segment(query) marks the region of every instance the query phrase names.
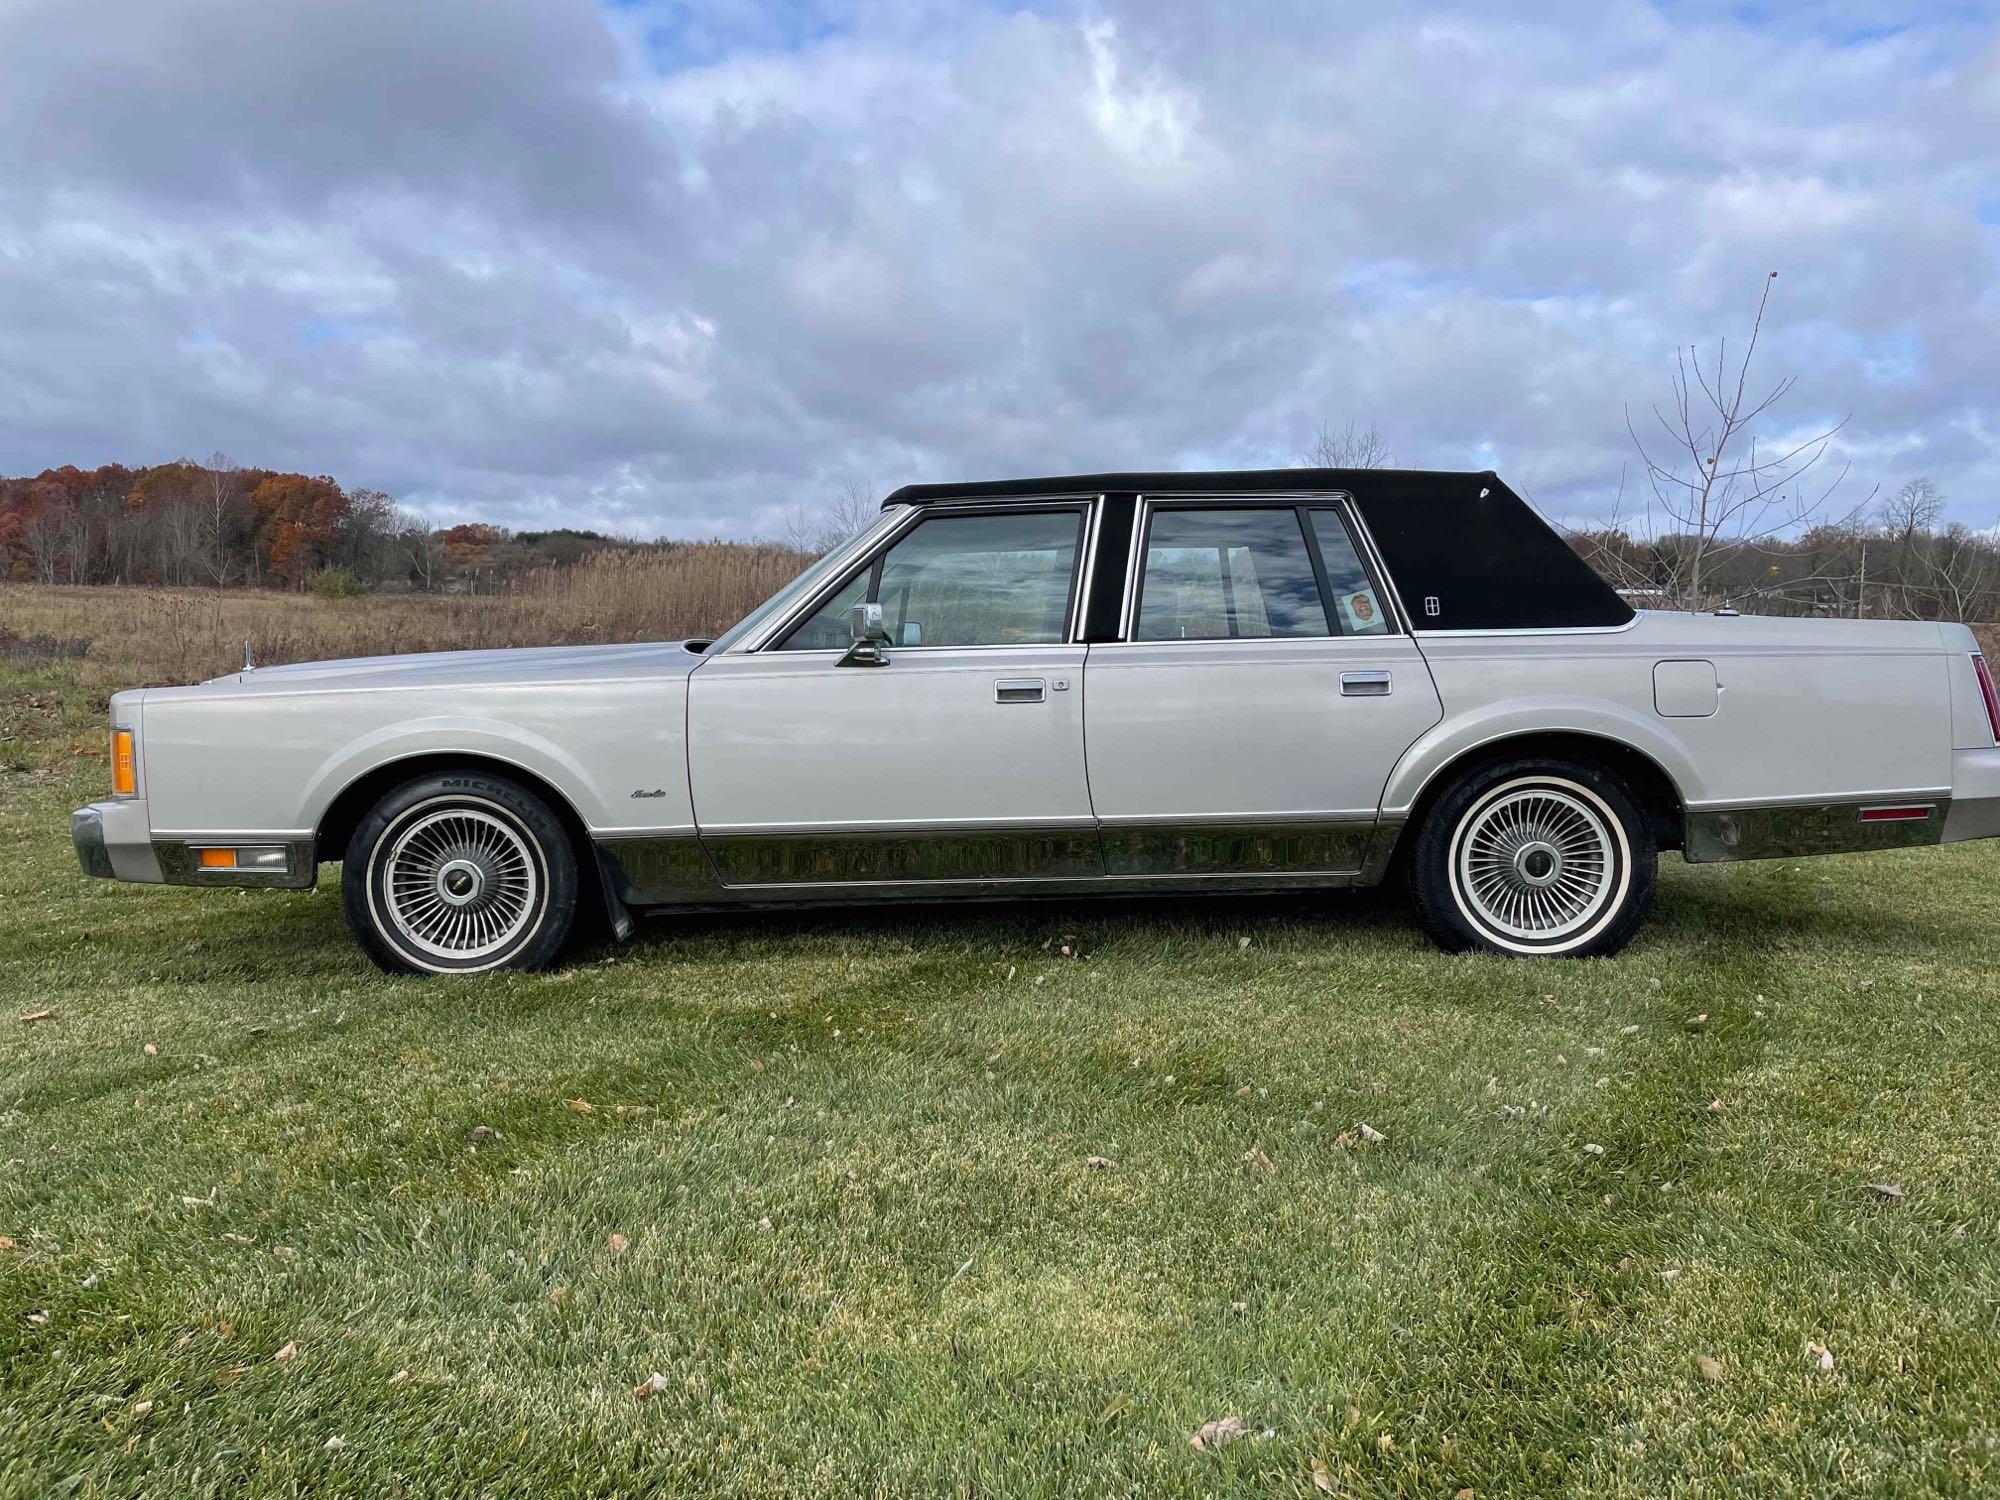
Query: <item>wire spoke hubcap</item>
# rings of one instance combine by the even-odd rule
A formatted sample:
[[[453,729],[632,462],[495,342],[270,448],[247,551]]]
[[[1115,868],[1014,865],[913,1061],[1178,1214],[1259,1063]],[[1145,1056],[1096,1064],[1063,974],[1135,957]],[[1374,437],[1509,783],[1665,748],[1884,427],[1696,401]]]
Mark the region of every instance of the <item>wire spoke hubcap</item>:
[[[488,956],[512,943],[534,921],[541,890],[538,860],[522,835],[503,819],[478,809],[458,807],[433,811],[413,820],[395,836],[382,863],[384,896],[392,923],[406,940],[430,957],[461,961]]]
[[[1579,798],[1547,786],[1512,791],[1483,806],[1461,827],[1455,871],[1461,895],[1481,921],[1515,939],[1544,942],[1561,938],[1587,924],[1601,912],[1615,883],[1616,863],[1611,833],[1602,816]]]

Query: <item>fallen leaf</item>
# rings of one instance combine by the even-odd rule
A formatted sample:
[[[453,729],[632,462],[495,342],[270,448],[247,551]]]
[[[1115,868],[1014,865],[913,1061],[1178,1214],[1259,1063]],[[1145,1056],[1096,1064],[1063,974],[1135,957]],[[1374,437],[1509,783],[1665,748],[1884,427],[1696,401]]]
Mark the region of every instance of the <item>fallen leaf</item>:
[[[386,1383],[392,1387],[405,1383],[411,1378],[410,1373],[407,1369],[399,1369],[391,1375]]]
[[[1712,1382],[1721,1382],[1725,1377],[1725,1369],[1721,1362],[1708,1354],[1699,1354],[1696,1358],[1697,1368],[1706,1379]]]
[[[341,1436],[336,1434],[328,1437],[324,1445],[326,1450],[338,1451],[346,1447],[346,1440]]]
[[[273,1357],[273,1362],[286,1362],[296,1357],[300,1352],[300,1347],[296,1341],[288,1341]]]
[[[1707,1108],[1709,1112],[1722,1112],[1725,1107],[1722,1099],[1719,1097],[1713,1099]]]
[[[1636,1023],[1629,1024],[1621,1028],[1621,1035],[1632,1035],[1637,1034],[1640,1028]]]
[[[772,1231],[774,1227],[773,1221],[768,1217],[763,1217],[758,1221],[756,1226],[759,1231],[768,1232]]]
[[[1692,1028],[1698,1028],[1704,1026],[1708,1019],[1708,1013],[1700,1013],[1688,1018],[1686,1025]]]
[[[481,1124],[472,1128],[467,1137],[469,1146],[476,1147],[501,1139],[501,1132],[487,1125]]]
[[[1115,1163],[1112,1159],[1099,1155],[1091,1155],[1086,1158],[1085,1164],[1087,1168],[1098,1170],[1105,1170],[1113,1167]]]
[[[655,1371],[633,1388],[632,1393],[635,1398],[644,1400],[669,1388],[668,1378],[661,1372]]]
[[[609,1252],[614,1255],[622,1254],[627,1248],[629,1242],[625,1236],[614,1231],[607,1236],[606,1247]]]
[[[1891,1202],[1902,1202],[1907,1198],[1907,1194],[1901,1186],[1888,1183],[1871,1183],[1867,1185],[1871,1191]]]
[[[10,1250],[15,1248],[15,1242],[11,1237],[5,1236],[0,1236],[0,1250]]]
[[[43,1326],[49,1322],[50,1315],[46,1310],[38,1309],[30,1309],[25,1315],[27,1322],[34,1326]]]
[[[1587,1154],[1602,1157],[1605,1153],[1605,1146],[1595,1142],[1586,1142],[1581,1149]]]
[[[566,1304],[570,1299],[571,1294],[568,1288],[563,1286],[558,1286],[550,1289],[547,1300],[552,1304],[559,1306]]]
[[[568,1108],[575,1112],[586,1115],[595,1112],[592,1104],[580,1097],[565,1101]]]
[[[39,1011],[23,1014],[19,1018],[21,1022],[30,1024],[48,1020],[53,1018],[55,1014],[54,1009],[45,1009]]]
[[[151,1043],[146,1043],[143,1048],[143,1054],[150,1057],[158,1055],[158,1049],[156,1045]]]
[[[280,1260],[289,1261],[296,1258],[298,1253],[295,1247],[281,1245],[273,1247],[271,1254]]]
[[[1207,1451],[1225,1446],[1245,1436],[1247,1428],[1240,1417],[1232,1416],[1204,1423],[1191,1440],[1191,1447],[1197,1451]]]
[[[1467,1486],[1456,1491],[1455,1500],[1476,1500],[1476,1492],[1472,1487]]]
[[[1814,1360],[1820,1370],[1830,1373],[1835,1367],[1835,1358],[1830,1349],[1822,1342],[1814,1341],[1807,1344],[1804,1351],[1808,1357]]]
[[[1392,1434],[1384,1433],[1378,1436],[1376,1443],[1379,1452],[1386,1455],[1392,1452],[1396,1446]]]
[[[1382,1143],[1387,1139],[1386,1135],[1364,1120],[1357,1125],[1358,1134],[1363,1141],[1370,1144]]]
[[[248,1244],[253,1243],[252,1238],[235,1232],[224,1232],[221,1237],[227,1242],[237,1244]]]
[[[1258,1143],[1243,1155],[1243,1160],[1264,1173],[1273,1173],[1276,1167]]]
[[[1336,1482],[1327,1464],[1321,1458],[1315,1457],[1311,1461],[1311,1476],[1314,1487],[1324,1493],[1332,1494],[1336,1492]]]
[[[1252,945],[1252,940],[1249,936],[1244,936],[1239,938],[1238,942],[1239,950],[1248,950]]]
[[[154,1408],[154,1403],[151,1399],[135,1402],[131,1409],[131,1414],[135,1417],[143,1418]]]

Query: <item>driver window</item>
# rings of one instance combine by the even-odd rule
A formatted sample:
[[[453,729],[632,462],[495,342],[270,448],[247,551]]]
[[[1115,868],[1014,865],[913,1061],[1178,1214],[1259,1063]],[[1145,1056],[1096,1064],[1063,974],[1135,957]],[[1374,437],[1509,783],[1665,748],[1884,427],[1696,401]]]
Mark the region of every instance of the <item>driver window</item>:
[[[1067,509],[1013,514],[940,516],[922,521],[781,642],[780,650],[845,650],[851,641],[850,612],[860,602],[880,602],[892,646],[973,646],[1060,643],[1066,638],[1074,570],[1081,537],[1082,512]]]

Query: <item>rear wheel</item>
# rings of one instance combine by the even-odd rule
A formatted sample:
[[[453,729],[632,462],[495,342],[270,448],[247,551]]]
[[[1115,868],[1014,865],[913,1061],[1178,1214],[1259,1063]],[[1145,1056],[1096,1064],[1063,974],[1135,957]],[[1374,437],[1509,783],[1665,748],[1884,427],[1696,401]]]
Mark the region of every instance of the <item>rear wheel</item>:
[[[541,798],[505,777],[468,772],[419,777],[388,793],[358,824],[347,847],[343,876],[343,901],[350,925],[365,951],[380,967],[393,972],[441,974],[545,968],[559,956],[573,924],[579,882],[575,857],[561,822]]]
[[[1426,814],[1411,852],[1408,875],[1417,911],[1433,938],[1448,951],[1482,950],[1513,956],[1603,956],[1618,952],[1633,936],[1652,897],[1657,857],[1651,826],[1622,782],[1602,766],[1584,760],[1524,759],[1492,764],[1470,773],[1446,791]]]

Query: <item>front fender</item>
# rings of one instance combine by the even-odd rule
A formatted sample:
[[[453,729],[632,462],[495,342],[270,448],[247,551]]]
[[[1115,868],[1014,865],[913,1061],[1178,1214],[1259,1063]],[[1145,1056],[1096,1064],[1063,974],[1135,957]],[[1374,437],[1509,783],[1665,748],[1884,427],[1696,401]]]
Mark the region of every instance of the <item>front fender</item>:
[[[316,827],[341,792],[365,775],[397,761],[441,753],[472,755],[515,766],[542,779],[567,798],[588,827],[602,827],[616,822],[606,789],[580,760],[546,736],[520,725],[476,716],[441,715],[387,724],[352,740],[330,755],[309,779],[301,796],[301,826]]]
[[[1407,817],[1427,786],[1444,769],[1468,753],[1506,739],[1557,733],[1579,734],[1612,742],[1650,757],[1669,778],[1685,802],[1701,800],[1704,786],[1686,744],[1657,718],[1596,700],[1546,696],[1509,699],[1448,716],[1411,745],[1392,771],[1385,787],[1382,810],[1385,817]]]

